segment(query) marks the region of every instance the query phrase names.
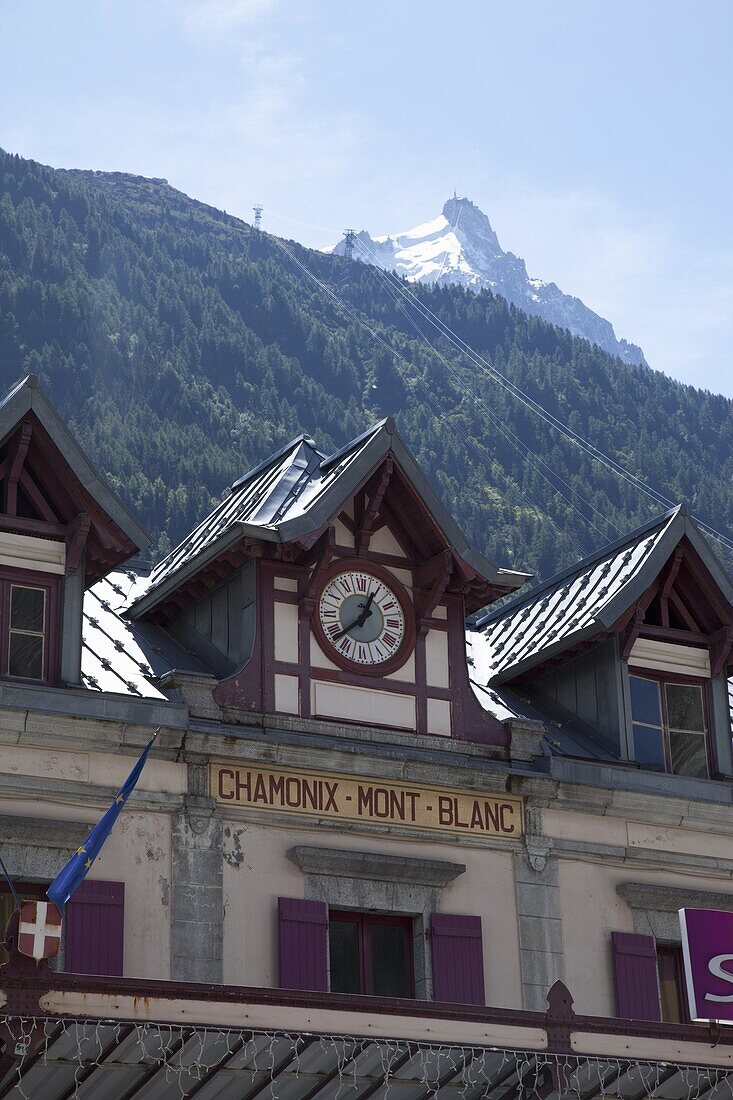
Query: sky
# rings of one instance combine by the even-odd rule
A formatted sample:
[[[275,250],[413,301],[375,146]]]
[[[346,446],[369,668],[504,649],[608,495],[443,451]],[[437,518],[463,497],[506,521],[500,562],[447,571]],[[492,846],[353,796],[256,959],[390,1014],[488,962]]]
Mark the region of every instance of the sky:
[[[263,204],[263,228],[318,248],[336,241],[347,226],[377,234],[402,230],[434,217],[454,190],[469,197],[488,214],[503,246],[526,259],[529,274],[555,282],[615,324],[616,334],[642,346],[650,365],[684,381],[733,396],[733,75],[733,2],[725,0],[215,0],[0,0],[0,147],[57,167],[116,170],[166,178],[178,189],[250,221],[253,204]]]

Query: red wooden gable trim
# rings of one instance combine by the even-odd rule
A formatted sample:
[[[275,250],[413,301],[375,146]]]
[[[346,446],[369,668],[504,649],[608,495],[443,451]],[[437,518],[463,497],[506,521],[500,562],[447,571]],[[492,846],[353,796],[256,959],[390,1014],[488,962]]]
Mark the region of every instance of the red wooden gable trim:
[[[13,530],[26,534],[66,538],[71,560],[77,564],[86,548],[86,582],[91,583],[136,551],[137,547],[116,524],[80,481],[34,412],[30,411],[3,442],[0,478],[5,481],[5,505],[0,524],[3,530]],[[22,494],[36,515],[18,516]]]
[[[666,577],[664,581],[660,598],[662,625],[669,627],[669,599],[674,583],[679,571],[683,556],[683,552],[682,548],[678,546],[674,554],[668,569]]]
[[[8,481],[6,495],[6,508],[7,514],[13,516],[17,514],[17,501],[18,485],[32,436],[32,422],[24,421],[21,426],[18,440],[8,475]]]
[[[394,463],[392,458],[388,457],[378,472],[379,476],[370,492],[367,488],[359,498],[359,513],[355,509],[356,525],[355,548],[358,557],[368,550],[372,533],[394,470]],[[367,492],[369,496],[369,501],[366,505]]]

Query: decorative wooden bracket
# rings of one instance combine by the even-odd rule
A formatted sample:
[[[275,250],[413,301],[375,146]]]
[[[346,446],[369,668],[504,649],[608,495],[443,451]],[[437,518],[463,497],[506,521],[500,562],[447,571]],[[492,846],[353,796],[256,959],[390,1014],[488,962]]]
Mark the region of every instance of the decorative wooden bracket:
[[[309,577],[305,577],[301,579],[302,590],[300,597],[300,612],[302,616],[309,620],[314,612],[318,594],[324,574],[333,559],[335,544],[335,529],[333,525],[329,525],[314,548],[314,567]]]
[[[374,526],[394,469],[394,463],[392,458],[388,457],[382,466],[380,478],[360,519],[355,540],[355,548],[358,555],[365,553],[369,548],[370,540],[374,530]]]
[[[645,616],[645,609],[641,604],[637,604],[632,618],[621,637],[621,660],[628,661],[635,643],[638,638]]]
[[[8,476],[5,512],[9,515],[13,516],[17,515],[17,506],[18,486],[32,436],[32,422],[23,420],[17,445]]]
[[[65,534],[66,552],[66,572],[71,573],[77,568],[87,541],[91,525],[91,519],[88,513],[80,513],[66,528]]]
[[[711,637],[710,651],[711,665],[711,673],[713,677],[717,676],[723,671],[727,664],[733,647],[733,628],[729,627],[725,627]]]
[[[678,546],[669,565],[666,577],[660,594],[662,626],[669,627],[669,597],[678,574],[684,555],[682,547]]]
[[[428,620],[444,594],[453,571],[453,556],[451,550],[445,550],[426,562],[417,567],[415,574],[415,611],[418,633],[422,635],[426,634],[429,628]]]
[[[261,540],[249,537],[244,537],[244,552],[251,557],[260,558],[263,556],[263,544]]]

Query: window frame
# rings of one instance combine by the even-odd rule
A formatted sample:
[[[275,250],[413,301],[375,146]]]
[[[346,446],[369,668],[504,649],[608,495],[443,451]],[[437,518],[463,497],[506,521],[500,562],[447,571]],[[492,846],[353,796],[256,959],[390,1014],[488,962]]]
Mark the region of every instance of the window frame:
[[[674,775],[684,779],[703,778],[688,776],[673,770],[672,765],[670,733],[679,731],[670,729],[666,690],[667,685],[695,686],[701,689],[704,731],[686,731],[704,737],[707,774],[704,778],[709,779],[715,775],[715,759],[713,751],[714,732],[711,724],[712,710],[709,692],[709,680],[677,673],[673,674],[630,665],[628,669],[629,677],[649,680],[658,684],[659,689],[662,724],[661,728],[663,744],[665,770],[661,774]],[[629,694],[629,710],[631,717],[630,739],[634,754],[632,759],[636,760],[636,750],[633,726],[638,725],[645,725],[651,728],[659,728],[647,723],[634,720],[630,689]]]
[[[0,677],[16,683],[33,684],[55,684],[58,680],[60,661],[60,642],[61,630],[60,617],[62,576],[15,569],[0,569],[0,650]],[[42,678],[13,675],[10,672],[10,642],[12,631],[10,618],[12,591],[13,587],[38,589],[44,591],[44,616]]]
[[[329,908],[328,915],[329,934],[332,921],[356,923],[359,954],[360,996],[384,996],[373,992],[373,979],[370,928],[375,925],[388,925],[402,927],[405,935],[405,948],[407,987],[404,998],[415,999],[414,918],[406,914],[390,914],[366,911]],[[329,992],[331,989],[331,963],[329,950],[328,969]]]

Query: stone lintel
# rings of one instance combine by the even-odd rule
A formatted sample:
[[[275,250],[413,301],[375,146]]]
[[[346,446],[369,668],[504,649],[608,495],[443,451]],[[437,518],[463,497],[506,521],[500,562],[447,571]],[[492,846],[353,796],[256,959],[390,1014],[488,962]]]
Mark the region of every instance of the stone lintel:
[[[4,839],[4,843],[56,849],[77,849],[88,835],[92,826],[87,823],[1,814],[0,819],[0,834]]]
[[[680,908],[710,908],[733,912],[733,893],[650,885],[639,883],[624,882],[616,886],[617,894],[624,899],[632,909],[653,910],[677,913]]]
[[[305,873],[441,887],[448,884],[466,871],[466,865],[442,860],[407,857],[369,852],[351,851],[310,846],[295,846],[287,851],[288,858]]]

